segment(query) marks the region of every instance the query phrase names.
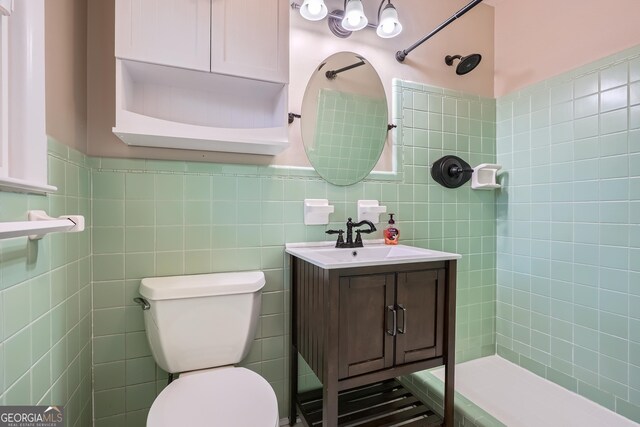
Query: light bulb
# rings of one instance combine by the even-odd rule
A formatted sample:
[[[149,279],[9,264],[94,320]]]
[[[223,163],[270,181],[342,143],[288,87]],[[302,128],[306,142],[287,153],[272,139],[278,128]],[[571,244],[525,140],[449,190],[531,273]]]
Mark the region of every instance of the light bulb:
[[[402,30],[402,26],[398,19],[398,15],[396,9],[390,2],[381,12],[379,15],[379,23],[376,31],[379,37],[384,38],[391,38],[397,36]]]
[[[347,16],[348,24],[354,27],[357,26],[360,21],[360,16],[356,13],[352,13]]]
[[[369,23],[364,13],[361,1],[359,0],[349,0],[347,4],[342,23],[343,28],[349,31],[357,31],[363,29]]]
[[[311,15],[317,15],[321,12],[322,8],[320,3],[316,2],[310,2],[308,5],[308,10]]]
[[[390,34],[394,31],[395,27],[395,23],[391,21],[387,21],[382,24],[382,31],[386,34]]]
[[[312,21],[317,21],[323,19],[327,15],[328,11],[324,2],[324,0],[305,0],[300,8],[300,14],[306,19]]]

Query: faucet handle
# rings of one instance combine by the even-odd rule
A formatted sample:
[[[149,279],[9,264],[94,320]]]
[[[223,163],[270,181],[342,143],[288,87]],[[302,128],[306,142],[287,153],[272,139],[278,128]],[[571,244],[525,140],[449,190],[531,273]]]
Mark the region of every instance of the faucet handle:
[[[364,232],[364,230],[355,229],[356,234],[356,238],[354,244],[355,247],[363,247],[362,237],[361,236],[361,232]]]
[[[344,241],[343,236],[344,230],[340,229],[341,230],[326,230],[325,233],[328,234],[338,234],[338,237],[336,243],[336,248],[341,247],[344,245]]]

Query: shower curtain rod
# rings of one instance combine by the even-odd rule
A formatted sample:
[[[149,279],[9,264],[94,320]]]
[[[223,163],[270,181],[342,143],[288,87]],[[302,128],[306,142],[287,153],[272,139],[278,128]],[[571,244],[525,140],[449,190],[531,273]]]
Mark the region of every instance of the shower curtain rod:
[[[440,25],[430,33],[415,43],[405,50],[397,51],[395,57],[398,62],[403,62],[409,53],[416,48],[433,36],[443,29],[455,20],[462,16],[467,12],[483,1],[484,0],[473,0]]]

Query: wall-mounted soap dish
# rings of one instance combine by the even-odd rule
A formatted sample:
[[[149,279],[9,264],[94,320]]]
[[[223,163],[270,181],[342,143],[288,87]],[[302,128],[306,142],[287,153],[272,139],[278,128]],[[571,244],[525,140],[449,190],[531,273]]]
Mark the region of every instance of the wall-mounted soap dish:
[[[329,204],[327,199],[304,199],[304,225],[325,225],[329,223],[329,215],[334,212],[335,208],[334,206]]]
[[[378,200],[358,200],[357,204],[358,210],[358,221],[368,220],[377,225],[380,222],[379,217],[380,214],[384,214],[387,210],[387,206],[380,206]]]
[[[489,190],[499,188],[501,188],[501,185],[497,183],[497,173],[502,167],[501,165],[493,164],[481,164],[474,168],[471,181],[473,181],[471,185],[473,189],[482,190]]]

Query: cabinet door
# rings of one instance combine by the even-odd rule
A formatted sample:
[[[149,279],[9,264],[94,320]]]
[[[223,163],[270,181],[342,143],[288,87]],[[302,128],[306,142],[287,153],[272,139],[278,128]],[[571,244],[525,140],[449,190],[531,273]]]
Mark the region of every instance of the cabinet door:
[[[211,71],[213,72],[270,81],[287,83],[289,68],[289,2],[284,0],[212,0],[211,20],[212,24],[211,45]]]
[[[398,274],[397,292],[398,320],[398,334],[396,338],[396,364],[402,364],[442,356],[444,324],[445,269],[402,273]]]
[[[340,279],[339,324],[339,378],[344,378],[378,370],[389,367],[393,365],[393,336],[387,333],[387,326],[390,330],[393,325],[387,325],[388,311],[388,306],[393,306],[394,296],[394,274],[381,274],[350,277],[344,277]]]
[[[116,0],[115,55],[120,58],[210,72],[210,0]]]

